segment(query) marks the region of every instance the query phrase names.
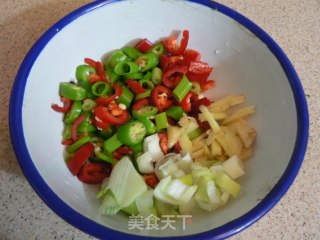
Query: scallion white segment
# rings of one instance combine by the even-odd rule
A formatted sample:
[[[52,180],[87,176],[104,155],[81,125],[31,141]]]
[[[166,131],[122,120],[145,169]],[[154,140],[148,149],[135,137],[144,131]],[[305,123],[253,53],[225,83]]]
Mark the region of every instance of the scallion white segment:
[[[110,215],[114,214],[122,208],[127,206],[136,200],[137,196],[138,197],[148,189],[146,184],[141,175],[137,172],[129,158],[125,156],[117,163],[113,169],[106,187],[100,191],[105,193],[103,202],[99,211],[104,214]]]
[[[164,157],[164,155],[160,147],[160,139],[157,133],[147,137],[144,139],[143,148],[144,152],[149,152],[152,156],[153,161],[155,162],[159,160]]]

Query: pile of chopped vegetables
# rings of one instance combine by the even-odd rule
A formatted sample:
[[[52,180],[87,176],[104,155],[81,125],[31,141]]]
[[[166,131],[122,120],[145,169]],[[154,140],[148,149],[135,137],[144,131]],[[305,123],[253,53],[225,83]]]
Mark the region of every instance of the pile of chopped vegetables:
[[[65,161],[71,173],[85,184],[101,184],[101,189],[96,196],[102,200],[100,212],[107,215],[112,215],[122,211],[132,214],[148,215],[179,214],[193,213],[200,210],[211,211],[226,204],[230,196],[236,198],[241,188],[236,179],[245,174],[243,160],[252,157],[256,131],[247,124],[247,117],[255,112],[254,106],[238,107],[245,102],[244,96],[229,96],[213,102],[201,93],[215,86],[215,81],[208,79],[214,69],[207,63],[202,61],[200,53],[188,48],[189,32],[185,29],[180,42],[173,36],[154,44],[144,38],[135,46],[126,46],[113,52],[106,60],[100,62],[89,58],[84,58],[84,63],[76,68],[76,82],[60,82],[60,98],[63,105],[52,104],[53,109],[64,114],[64,127],[62,144],[66,146]]]

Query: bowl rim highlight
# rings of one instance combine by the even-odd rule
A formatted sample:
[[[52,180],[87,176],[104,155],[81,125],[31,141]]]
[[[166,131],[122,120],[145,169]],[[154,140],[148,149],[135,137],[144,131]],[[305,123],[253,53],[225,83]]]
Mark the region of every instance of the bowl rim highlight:
[[[63,28],[73,21],[85,14],[106,5],[120,1],[121,0],[110,0],[106,1],[95,1],[84,6],[72,12],[60,20],[47,30],[37,41],[28,52],[17,73],[11,92],[9,112],[9,122],[11,139],[14,150],[20,166],[29,183],[44,202],[58,215],[63,219],[86,233],[99,238],[105,238],[107,235],[111,239],[121,239],[125,238],[134,239],[158,239],[158,237],[132,235],[114,230],[99,224],[80,214],[71,208],[59,198],[44,181],[38,172],[29,154],[23,134],[22,119],[22,108],[25,88],[29,74],[34,62],[42,50],[51,39]],[[290,61],[283,51],[273,39],[263,30],[249,19],[235,11],[221,4],[208,0],[187,0],[211,8],[233,19],[257,36],[268,48],[278,60],[288,79],[292,90],[295,102],[297,114],[297,136],[293,152],[290,161],[283,174],[277,183],[262,201],[251,210],[242,216],[217,228],[205,232],[187,236],[167,237],[162,237],[169,239],[208,239],[213,237],[216,239],[223,239],[231,236],[243,230],[255,222],[268,212],[281,198],[288,190],[297,175],[303,161],[307,146],[308,140],[309,119],[307,103],[301,83],[297,74]]]

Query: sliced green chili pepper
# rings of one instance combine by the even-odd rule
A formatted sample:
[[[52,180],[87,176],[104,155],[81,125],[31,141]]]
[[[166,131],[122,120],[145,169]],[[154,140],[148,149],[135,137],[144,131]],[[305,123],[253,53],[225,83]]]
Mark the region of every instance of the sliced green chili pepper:
[[[132,114],[133,118],[140,120],[138,119],[143,118],[144,118],[148,117],[153,116],[158,112],[158,109],[156,107],[147,105],[143,107],[138,110],[132,110]]]
[[[85,136],[87,137],[83,137],[81,138],[77,141],[67,147],[66,149],[69,153],[73,153],[82,146],[90,141],[91,137],[89,136]]]
[[[72,135],[71,136],[71,132],[72,124],[65,124],[64,129],[63,136],[63,140],[70,139]]]
[[[152,90],[154,88],[154,84],[150,81],[149,80],[142,79],[138,81],[140,82],[139,83],[144,89],[148,90]]]
[[[92,86],[92,93],[96,96],[105,96],[109,93],[111,89],[109,84],[105,82],[100,81],[95,83]]]
[[[195,129],[187,134],[189,135],[188,136],[190,140],[192,140],[196,138],[202,134],[202,132],[200,128],[197,128]]]
[[[149,97],[151,94],[151,90],[147,90],[144,92],[136,95],[135,100],[139,100],[140,99]]]
[[[159,131],[159,130],[167,128],[168,124],[166,112],[163,112],[155,115],[156,130]]]
[[[108,139],[104,142],[104,149],[109,153],[111,153],[115,151],[115,150],[123,145],[123,143],[118,140],[117,135],[118,134],[114,134],[113,136]]]
[[[92,115],[91,111],[83,111],[81,114],[85,115],[85,119],[78,125],[77,129],[77,133],[81,134],[82,133],[89,133],[93,132],[97,130],[96,127],[91,124],[91,121]]]
[[[95,68],[92,67],[87,65],[79,65],[76,69],[76,78],[78,82],[78,85],[85,89],[86,89],[88,98],[89,97],[93,97],[91,91],[91,84],[89,80],[89,76],[92,74],[96,74],[97,73],[95,69]]]
[[[162,81],[162,75],[163,73],[161,69],[157,67],[156,67],[152,69],[152,77],[151,79],[153,83],[157,85],[161,83]]]
[[[88,98],[84,100],[82,106],[82,110],[85,111],[90,111],[96,107],[97,105],[95,101],[89,98]]]
[[[114,68],[114,72],[119,75],[123,75],[135,73],[139,71],[139,65],[133,62],[119,62]]]
[[[115,165],[117,161],[115,159],[114,160],[112,156],[105,154],[101,152],[100,152],[96,154],[96,157],[100,160],[104,161],[113,165]]]
[[[119,105],[119,103],[125,104],[128,109],[133,99],[134,95],[126,86],[122,85],[122,87],[121,85],[122,93],[116,101]]]
[[[196,94],[200,94],[201,90],[201,87],[199,83],[193,81],[191,82],[192,84],[192,89],[191,87],[190,91]]]
[[[74,101],[69,112],[65,115],[64,122],[67,124],[71,124],[79,117],[81,113],[82,103],[81,101]]]
[[[151,80],[152,76],[152,72],[150,71],[148,71],[143,77],[141,80]]]
[[[159,56],[153,53],[146,53],[137,58],[135,62],[139,65],[140,72],[144,72],[150,70],[158,65],[159,61]]]
[[[122,142],[124,144],[129,146],[134,145],[141,143],[146,135],[146,129],[145,125],[142,122],[134,120],[122,125],[118,128],[117,137],[121,143]]]
[[[171,106],[170,108],[166,110],[167,117],[168,116],[172,118],[177,121],[181,119],[183,116],[185,112],[184,111],[181,106]]]
[[[139,121],[143,123],[145,125],[147,133],[147,135],[151,135],[155,133],[156,131],[156,125],[149,119],[151,118],[146,117],[144,118],[139,118]]]
[[[62,82],[61,84],[60,82],[60,95],[65,97],[71,100],[82,100],[86,98],[86,90],[83,88],[77,85],[70,83],[66,82]]]
[[[148,51],[151,52],[159,56],[164,53],[164,47],[162,43],[159,43],[155,45]]]
[[[137,73],[131,73],[124,75],[124,78],[127,79],[136,79],[134,80],[142,79],[144,75],[144,74],[140,72],[135,72]]]
[[[105,139],[107,139],[111,137],[114,133],[114,129],[115,130],[113,126],[109,126],[109,128],[105,130],[99,130],[98,132],[99,136],[100,136]]]
[[[126,46],[121,49],[128,57],[129,57],[134,60],[135,60],[140,56],[143,54],[137,49],[133,47],[127,46]]]
[[[192,84],[184,74],[182,78],[180,81],[173,91],[173,95],[180,103],[186,95],[190,90],[192,88]]]
[[[131,145],[130,148],[134,153],[140,152],[143,152],[143,143],[139,143],[141,144]]]
[[[120,50],[117,50],[111,54],[104,65],[104,68],[107,69],[110,67],[113,68],[120,62],[131,61],[132,59],[125,54],[125,53]]]
[[[109,81],[113,84],[119,81],[120,79],[120,75],[116,74],[112,68],[110,68],[106,70],[106,76],[108,80],[109,78]]]

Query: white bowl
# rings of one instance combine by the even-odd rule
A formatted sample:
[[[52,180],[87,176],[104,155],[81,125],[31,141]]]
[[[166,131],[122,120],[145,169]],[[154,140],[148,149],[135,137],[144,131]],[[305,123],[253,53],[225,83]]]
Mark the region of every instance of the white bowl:
[[[78,228],[96,237],[114,239],[129,239],[161,237],[188,239],[225,238],[239,232],[260,218],[275,205],[291,185],[303,160],[308,138],[308,116],[306,100],[298,77],[290,62],[278,45],[261,29],[245,17],[226,7],[212,1],[193,1],[129,0],[127,1],[97,1],[78,9],[61,20],[49,29],[35,44],[26,57],[19,70],[13,87],[10,105],[10,126],[12,141],[19,163],[31,185],[47,205],[61,217]],[[95,197],[96,188],[86,186],[71,175],[63,159],[63,147],[60,142],[63,126],[62,117],[50,108],[52,102],[59,102],[58,90],[59,82],[75,79],[75,68],[87,57],[99,59],[108,52],[145,37],[154,42],[173,33],[187,28],[190,32],[189,47],[200,51],[203,59],[215,68],[212,78],[216,80],[217,87],[207,94],[214,99],[225,95],[242,94],[246,96],[248,103],[256,105],[257,112],[251,121],[258,134],[254,157],[246,162],[246,176],[241,179],[242,190],[238,199],[232,201],[225,207],[213,213],[193,217],[191,222],[184,227],[177,221],[175,230],[168,228],[161,230],[128,230],[128,216],[120,214],[113,217],[106,217],[98,214],[99,201]]]

